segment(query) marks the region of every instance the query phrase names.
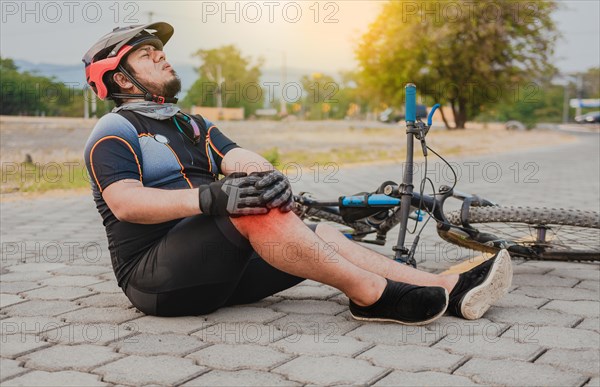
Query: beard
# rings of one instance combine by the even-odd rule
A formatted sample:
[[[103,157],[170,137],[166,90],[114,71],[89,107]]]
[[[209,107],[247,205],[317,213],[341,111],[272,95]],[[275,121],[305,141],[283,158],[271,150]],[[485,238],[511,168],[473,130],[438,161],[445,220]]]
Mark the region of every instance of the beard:
[[[181,81],[176,72],[172,70],[173,77],[162,85],[162,91],[161,95],[167,98],[172,98],[176,96],[181,90]]]
[[[175,70],[171,70],[172,77],[163,83],[161,84],[151,81],[146,81],[138,79],[143,86],[152,94],[158,95],[167,98],[174,98],[181,90],[181,81]],[[137,76],[135,73],[132,75]]]

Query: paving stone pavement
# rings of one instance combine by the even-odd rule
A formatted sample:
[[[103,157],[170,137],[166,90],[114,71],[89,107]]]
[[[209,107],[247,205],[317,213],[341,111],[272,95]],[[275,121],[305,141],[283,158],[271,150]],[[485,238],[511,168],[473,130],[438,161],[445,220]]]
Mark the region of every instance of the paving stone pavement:
[[[0,383],[7,386],[54,385],[60,386],[141,385],[340,385],[373,384],[379,386],[414,385],[432,386],[469,385],[543,385],[600,386],[600,266],[595,263],[528,262],[514,259],[515,278],[510,293],[477,322],[446,316],[425,327],[360,322],[350,319],[345,296],[331,287],[310,281],[251,305],[223,309],[206,316],[167,318],[147,316],[134,309],[115,283],[104,231],[90,194],[0,203],[2,256],[0,263]],[[459,190],[479,194],[505,204],[587,209],[599,211],[600,195],[599,135],[581,135],[577,143],[523,152],[452,160],[460,175]],[[292,179],[296,191],[309,191],[322,199],[374,189],[384,180],[401,180],[399,164],[335,169],[328,166],[303,170],[301,180]],[[421,269],[438,272],[478,254],[441,242],[432,223],[426,227],[416,256]],[[429,163],[432,179],[436,185],[448,183],[449,170],[432,158]],[[389,256],[396,237],[392,232],[385,247],[366,245]]]

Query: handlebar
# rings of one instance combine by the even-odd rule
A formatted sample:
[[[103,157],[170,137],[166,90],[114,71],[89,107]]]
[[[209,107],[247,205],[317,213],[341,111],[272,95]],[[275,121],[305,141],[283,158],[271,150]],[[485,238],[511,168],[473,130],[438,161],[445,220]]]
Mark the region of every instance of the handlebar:
[[[432,125],[432,120],[433,116],[436,111],[440,106],[440,104],[435,104],[432,108],[428,116],[427,121],[427,125],[430,126]]]
[[[405,92],[406,98],[405,107],[406,113],[405,117],[406,122],[412,122],[412,123],[416,122],[416,87],[413,83],[408,83],[405,87]]]
[[[406,113],[405,118],[406,122],[416,122],[416,85],[409,83],[405,87],[405,97],[406,95],[405,109]],[[440,104],[435,104],[428,115],[427,120],[427,125],[430,126],[432,125],[432,119],[434,114],[440,106]]]

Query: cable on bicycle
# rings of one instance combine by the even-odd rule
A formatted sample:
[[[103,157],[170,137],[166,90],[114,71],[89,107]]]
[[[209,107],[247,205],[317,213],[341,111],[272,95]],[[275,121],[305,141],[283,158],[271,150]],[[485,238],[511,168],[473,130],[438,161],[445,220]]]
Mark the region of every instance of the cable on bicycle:
[[[427,145],[426,146],[428,150],[429,150],[433,153],[439,158],[449,167],[453,174],[454,178],[454,182],[451,188],[452,191],[455,187],[456,187],[458,178],[456,173],[450,163],[439,154]]]

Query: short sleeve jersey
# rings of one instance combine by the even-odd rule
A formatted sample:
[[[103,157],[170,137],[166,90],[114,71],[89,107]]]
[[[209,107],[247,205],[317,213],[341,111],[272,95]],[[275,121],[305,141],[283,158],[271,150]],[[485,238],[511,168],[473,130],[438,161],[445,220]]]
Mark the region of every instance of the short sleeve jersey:
[[[192,117],[200,128],[201,136],[199,141],[194,141],[193,130],[190,124],[178,118],[158,120],[129,111],[106,114],[98,121],[87,142],[84,153],[85,160],[90,178],[94,199],[106,229],[112,263],[120,286],[125,287],[130,272],[137,261],[136,257],[157,243],[156,242],[182,219],[156,224],[138,224],[120,221],[114,215],[102,197],[102,192],[112,183],[126,179],[138,180],[146,187],[165,189],[189,189],[215,181],[221,172],[221,163],[226,153],[239,146],[228,138],[211,122],[199,116]]]

